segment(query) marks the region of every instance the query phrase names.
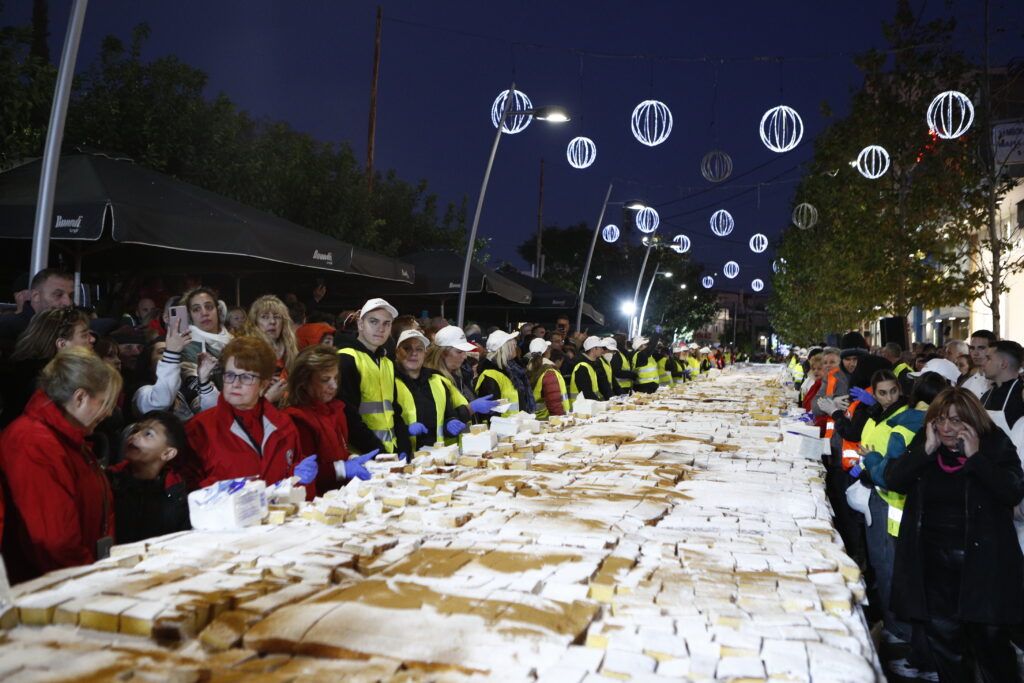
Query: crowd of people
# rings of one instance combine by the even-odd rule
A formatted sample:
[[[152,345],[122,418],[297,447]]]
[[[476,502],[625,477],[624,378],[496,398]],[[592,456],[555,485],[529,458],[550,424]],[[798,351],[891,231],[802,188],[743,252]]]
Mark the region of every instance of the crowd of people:
[[[829,497],[847,550],[868,575],[871,611],[888,643],[905,644],[907,656],[889,661],[890,670],[901,677],[974,683],[976,672],[988,683],[1020,681],[1014,643],[1024,643],[1020,629],[1024,618],[1024,474],[1020,465],[1024,452],[1024,383],[1021,376],[1024,350],[1016,341],[998,339],[990,330],[977,330],[966,340],[947,341],[941,348],[921,342],[906,350],[893,342],[871,349],[859,332],[846,333],[839,345],[793,350],[788,363],[808,420],[819,426],[819,434],[829,440],[829,453],[824,456]]]
[[[529,411],[542,419],[567,413],[578,399],[604,400],[634,391],[651,392],[744,358],[732,349],[703,347],[652,337],[599,336],[571,329],[569,317],[559,316],[551,327],[529,322],[511,330],[469,324],[463,330],[443,319],[402,314],[386,300],[372,297],[360,309],[333,314],[319,309],[325,290],[319,285],[308,303],[294,295],[258,297],[248,308],[228,308],[213,289],[194,281],[181,296],[138,296],[126,312],[103,316],[72,304],[73,278],[58,270],[43,270],[15,294],[19,309],[0,316],[0,474],[2,551],[11,581],[23,581],[55,569],[104,558],[114,542],[125,543],[189,528],[188,493],[218,481],[254,477],[272,484],[290,477],[305,487],[310,499],[356,478],[369,479],[368,461],[383,452],[404,459],[426,445],[455,442],[471,423],[489,420],[492,415]]]

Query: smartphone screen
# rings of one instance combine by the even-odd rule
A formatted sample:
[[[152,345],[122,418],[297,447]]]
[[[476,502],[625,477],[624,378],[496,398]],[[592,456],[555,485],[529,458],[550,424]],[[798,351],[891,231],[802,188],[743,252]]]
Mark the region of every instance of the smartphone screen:
[[[169,309],[169,328],[173,328],[178,330],[179,334],[183,334],[188,330],[189,324],[187,310],[185,306],[174,306]]]

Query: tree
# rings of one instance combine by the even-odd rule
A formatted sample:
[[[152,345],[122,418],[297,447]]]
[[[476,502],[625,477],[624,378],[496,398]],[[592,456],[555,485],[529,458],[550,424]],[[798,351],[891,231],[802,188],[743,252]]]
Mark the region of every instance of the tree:
[[[42,57],[32,54],[33,32],[31,27],[0,26],[0,172],[24,161],[28,157],[40,155],[45,140],[46,124],[56,78],[56,70]]]
[[[934,308],[969,302],[979,290],[982,275],[967,266],[972,248],[971,236],[983,225],[985,201],[984,170],[973,150],[973,136],[984,134],[975,128],[958,140],[938,140],[925,128],[924,113],[938,91],[955,87],[968,88],[974,71],[963,55],[949,50],[953,21],[918,22],[905,0],[900,1],[894,21],[882,27],[890,50],[870,52],[854,60],[865,73],[863,85],[853,96],[849,116],[830,125],[816,140],[814,160],[796,193],[796,203],[808,202],[818,208],[819,224],[808,232],[792,228],[784,230],[778,252],[783,267],[776,273],[770,307],[773,325],[789,342],[810,342],[836,330],[860,328],[864,321],[885,314],[906,315],[911,307]],[[862,177],[850,164],[869,143],[886,148],[892,163],[887,173],[875,181]]]

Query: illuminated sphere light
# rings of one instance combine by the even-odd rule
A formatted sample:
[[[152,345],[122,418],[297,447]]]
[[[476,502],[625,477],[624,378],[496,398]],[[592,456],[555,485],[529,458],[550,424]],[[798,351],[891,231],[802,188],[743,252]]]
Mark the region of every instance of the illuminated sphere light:
[[[724,237],[730,234],[734,228],[734,220],[730,213],[723,208],[714,212],[710,220],[710,226],[715,235]]]
[[[767,249],[768,243],[768,239],[764,234],[756,233],[749,239],[749,246],[752,251],[756,253],[762,253]]]
[[[646,207],[637,212],[635,219],[635,225],[641,232],[648,233],[654,232],[659,227],[660,219],[658,212],[651,207]]]
[[[807,230],[815,226],[818,221],[818,211],[814,206],[808,203],[801,203],[794,208],[792,215],[792,223],[802,230]]]
[[[885,174],[889,167],[890,163],[890,158],[888,153],[883,147],[876,145],[871,145],[861,150],[856,161],[856,165],[859,172],[865,177],[871,179],[876,179]]]
[[[515,134],[525,129],[532,121],[532,115],[510,113],[506,118],[502,128],[503,133]],[[492,105],[491,112],[492,125],[496,128],[504,110],[505,104],[509,91],[506,90],[499,94]],[[534,109],[530,98],[523,92],[516,89],[510,111],[521,111]]]
[[[620,233],[619,228],[613,224],[608,224],[602,230],[602,238],[608,243],[613,243],[618,240]]]
[[[686,235],[680,234],[673,237],[671,248],[678,253],[681,254],[689,251],[691,244],[690,240]]]
[[[778,153],[788,152],[796,147],[802,138],[803,132],[803,125],[801,117],[794,109],[781,105],[765,111],[760,123],[760,134],[762,142],[771,150]]]
[[[703,287],[710,289],[714,285],[714,281],[713,277],[709,276],[703,276],[702,283]]]
[[[596,159],[596,145],[592,140],[586,137],[576,137],[568,143],[567,152],[567,158],[570,165],[577,169],[583,169],[592,165]]]
[[[723,267],[723,273],[727,278],[732,279],[736,277],[739,273],[740,269],[739,265],[734,261],[728,261]]]
[[[760,279],[754,279],[751,283],[751,287],[754,292],[760,292],[764,287],[764,282]]]
[[[705,155],[701,163],[701,172],[704,178],[709,181],[715,183],[723,181],[731,175],[733,168],[733,163],[731,157],[726,153],[719,150],[712,150]]]
[[[783,258],[779,258],[772,262],[772,268],[773,272],[777,274],[784,270],[786,264],[786,260]]]
[[[653,147],[665,141],[671,132],[673,121],[671,112],[665,104],[656,100],[645,100],[636,106],[632,113],[631,122],[632,133],[638,141],[645,145]]]
[[[954,139],[963,135],[971,127],[974,116],[974,107],[969,97],[959,91],[946,91],[935,97],[929,106],[927,111],[926,120],[930,130],[934,131],[938,137],[945,139]]]

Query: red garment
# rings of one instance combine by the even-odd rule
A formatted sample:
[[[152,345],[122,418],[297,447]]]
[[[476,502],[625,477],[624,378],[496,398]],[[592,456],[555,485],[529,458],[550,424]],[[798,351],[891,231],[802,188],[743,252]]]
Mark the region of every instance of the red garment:
[[[159,336],[166,336],[166,330],[163,323],[162,318],[158,316],[149,322],[148,327],[149,329],[153,329],[158,332]]]
[[[263,417],[260,403],[257,403],[255,407],[249,410],[241,410],[227,404],[232,413],[232,419],[239,423],[246,435],[250,437],[255,443],[262,443],[264,438]]]
[[[186,435],[199,459],[198,486],[207,486],[218,481],[240,477],[255,476],[271,484],[292,475],[294,467],[301,459],[302,454],[297,431],[290,417],[279,411],[266,398],[261,398],[263,421],[262,456],[247,438],[244,432],[235,421],[231,407],[221,395],[216,406],[200,413],[185,423]],[[196,473],[185,473],[189,488],[194,488],[190,475],[194,477]]]
[[[43,392],[36,390],[22,414],[9,425],[0,437],[0,466],[7,503],[3,555],[12,582],[25,581],[52,570],[94,562],[97,540],[114,534],[114,508],[109,484],[86,439],[85,431],[72,425],[58,406]]]
[[[553,368],[549,368],[542,377],[542,398],[548,410],[551,415],[564,415],[563,399],[561,387],[556,376],[557,370]]]
[[[303,457],[314,454],[318,456],[318,472],[316,482],[316,494],[321,495],[330,490],[339,488],[341,484],[334,467],[335,462],[346,460],[351,456],[347,447],[348,437],[348,427],[345,412],[345,405],[340,399],[334,399],[327,403],[290,406],[283,411],[292,418],[299,435]]]
[[[822,380],[818,379],[812,384],[804,398],[802,404],[802,406],[805,412],[811,412],[813,403],[812,402],[817,393],[820,389],[822,385]]]

